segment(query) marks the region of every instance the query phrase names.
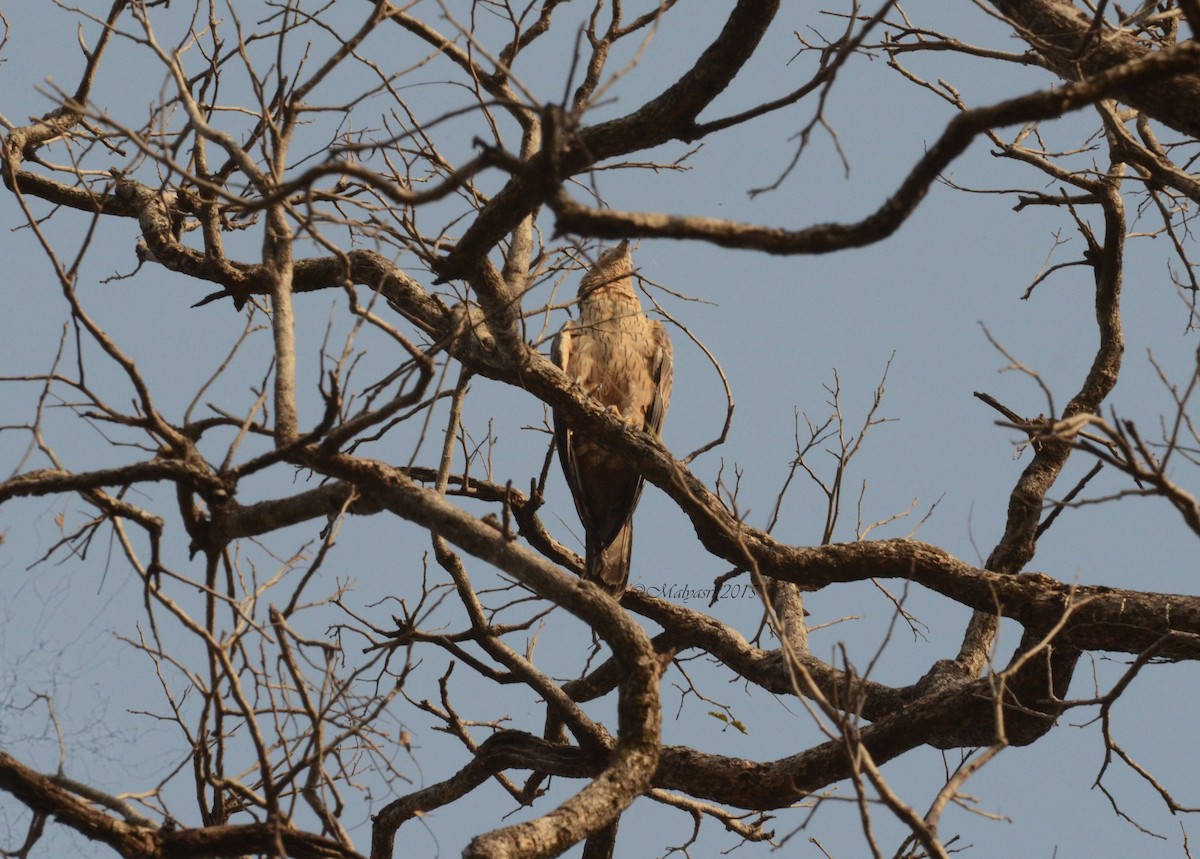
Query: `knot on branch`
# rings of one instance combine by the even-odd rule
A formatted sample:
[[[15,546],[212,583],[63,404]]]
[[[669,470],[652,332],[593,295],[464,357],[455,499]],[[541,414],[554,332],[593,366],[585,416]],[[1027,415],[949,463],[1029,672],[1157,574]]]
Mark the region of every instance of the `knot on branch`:
[[[176,270],[186,266],[189,254],[197,254],[180,243],[179,238],[182,231],[183,215],[177,208],[178,194],[175,190],[159,190],[126,178],[114,171],[115,181],[114,193],[117,198],[127,203],[136,214],[141,234],[136,246],[136,253],[140,262],[150,261],[159,263]]]
[[[457,353],[465,351],[477,357],[492,357],[496,351],[496,341],[487,323],[484,312],[479,306],[468,302],[463,302],[451,307],[452,325],[450,335],[450,351]]]

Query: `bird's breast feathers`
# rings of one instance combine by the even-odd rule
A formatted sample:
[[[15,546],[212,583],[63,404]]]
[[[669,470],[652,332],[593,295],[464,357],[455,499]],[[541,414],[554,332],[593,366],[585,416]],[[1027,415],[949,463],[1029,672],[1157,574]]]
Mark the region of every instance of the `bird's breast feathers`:
[[[661,361],[661,348],[652,335],[651,322],[642,316],[623,319],[614,324],[601,326],[576,323],[564,334],[563,367],[568,376],[601,404],[614,408],[626,419],[642,430],[656,389],[654,369]]]

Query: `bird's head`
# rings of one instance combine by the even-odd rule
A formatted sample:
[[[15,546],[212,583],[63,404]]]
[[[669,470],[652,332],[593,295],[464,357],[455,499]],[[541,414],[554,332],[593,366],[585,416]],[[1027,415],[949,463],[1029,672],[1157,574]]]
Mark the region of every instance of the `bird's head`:
[[[624,240],[617,245],[604,251],[581,281],[578,293],[581,298],[606,285],[627,279],[633,272],[633,265],[628,240]]]

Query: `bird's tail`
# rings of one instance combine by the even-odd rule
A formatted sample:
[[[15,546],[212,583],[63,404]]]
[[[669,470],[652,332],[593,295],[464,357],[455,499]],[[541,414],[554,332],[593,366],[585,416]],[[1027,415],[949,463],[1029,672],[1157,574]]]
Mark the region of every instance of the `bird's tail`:
[[[632,521],[628,521],[622,527],[611,542],[605,546],[587,546],[585,578],[594,582],[619,599],[625,589],[630,573],[632,545]]]

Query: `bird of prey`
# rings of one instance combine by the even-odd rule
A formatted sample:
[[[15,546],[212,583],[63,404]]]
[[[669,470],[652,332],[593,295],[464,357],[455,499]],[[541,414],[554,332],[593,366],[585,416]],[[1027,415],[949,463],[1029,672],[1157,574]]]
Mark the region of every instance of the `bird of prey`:
[[[673,355],[671,343],[663,325],[644,316],[632,282],[633,267],[627,240],[604,252],[584,277],[578,291],[579,319],[567,322],[554,340],[551,359],[588,395],[638,429],[658,435],[668,406],[672,387]],[[641,473],[582,432],[573,430],[557,411],[553,414],[558,455],[585,534],[585,576],[619,599],[629,577],[632,542],[632,516],[644,485]]]

